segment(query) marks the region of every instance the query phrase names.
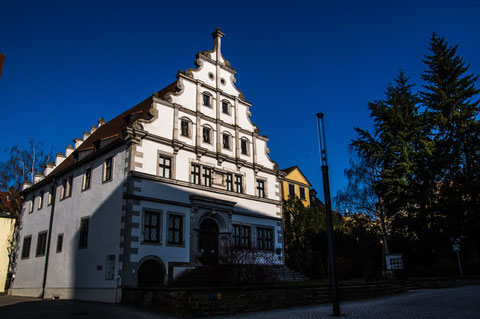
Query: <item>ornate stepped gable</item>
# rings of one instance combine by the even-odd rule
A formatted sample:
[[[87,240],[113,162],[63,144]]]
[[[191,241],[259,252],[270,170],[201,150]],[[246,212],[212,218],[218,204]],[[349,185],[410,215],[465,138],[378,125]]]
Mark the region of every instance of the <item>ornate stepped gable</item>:
[[[226,35],[217,28],[212,35],[214,39],[214,49],[201,51],[196,54],[195,68],[191,68],[177,73],[177,80],[152,95],[133,107],[107,122],[102,117],[98,121],[97,126],[92,126],[89,132],[84,132],[83,138],[73,139],[74,146],[67,146],[65,154],[58,153],[54,164],[49,162],[43,174],[37,173],[34,184],[61,174],[69,169],[82,164],[97,152],[107,146],[130,139],[135,135],[135,131],[142,131],[146,123],[150,123],[157,117],[157,111],[154,102],[162,101],[175,105],[185,91],[186,81],[200,83],[205,88],[206,92],[213,91],[219,100],[221,96],[229,98],[237,103],[242,103],[246,108],[245,118],[249,124],[247,131],[251,131],[258,138],[268,141],[265,135],[260,137],[258,127],[250,121],[251,112],[247,109],[251,106],[250,101],[246,101],[243,93],[235,87],[236,80],[234,76],[236,72],[229,62],[224,58],[221,52],[221,38]],[[205,76],[204,67],[216,66]],[[273,170],[278,171],[278,165],[268,157],[268,159],[273,165]],[[24,190],[32,186],[30,182],[25,182],[23,188]],[[267,154],[271,151],[265,146],[265,153]],[[221,106],[217,105],[217,116]],[[220,74],[225,76],[217,76]]]

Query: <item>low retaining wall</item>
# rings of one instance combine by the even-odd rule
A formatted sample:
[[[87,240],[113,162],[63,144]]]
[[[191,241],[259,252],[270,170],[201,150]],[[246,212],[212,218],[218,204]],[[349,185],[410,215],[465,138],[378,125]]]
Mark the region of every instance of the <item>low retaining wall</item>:
[[[436,277],[434,278],[412,278],[407,281],[407,288],[420,289],[429,289],[444,288],[461,286],[468,285],[480,284],[480,277]]]
[[[123,288],[122,295],[122,303],[149,309],[159,312],[181,316],[197,316],[239,313],[317,304],[331,302],[331,286],[316,286],[280,286],[246,287],[204,288],[168,288],[158,289],[136,288]],[[339,297],[341,301],[377,297],[405,291],[405,282],[377,282],[365,284],[339,286]]]

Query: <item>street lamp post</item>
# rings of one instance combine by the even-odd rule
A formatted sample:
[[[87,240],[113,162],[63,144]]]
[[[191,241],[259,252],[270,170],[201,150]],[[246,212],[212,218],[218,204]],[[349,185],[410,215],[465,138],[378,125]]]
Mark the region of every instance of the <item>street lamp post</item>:
[[[332,296],[333,316],[336,317],[340,316],[340,308],[337,290],[337,283],[335,267],[335,255],[334,244],[333,227],[331,207],[331,202],[329,182],[328,167],[326,145],[325,128],[323,120],[323,113],[317,113],[317,123],[319,139],[320,156],[323,180],[324,196],[326,211],[327,231],[329,254],[330,273],[332,289]]]

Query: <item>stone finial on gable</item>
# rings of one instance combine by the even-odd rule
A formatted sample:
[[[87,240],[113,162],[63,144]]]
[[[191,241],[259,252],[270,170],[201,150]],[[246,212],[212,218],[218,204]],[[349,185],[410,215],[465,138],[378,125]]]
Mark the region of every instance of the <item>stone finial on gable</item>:
[[[225,32],[224,34],[220,29],[221,28],[217,28],[212,34],[212,36],[214,39],[214,44],[215,60],[217,61],[224,60],[222,59],[221,50],[221,38],[225,36]]]
[[[105,120],[102,118],[101,117],[98,121],[97,126],[98,128],[103,125],[105,124]]]
[[[83,140],[85,140],[91,135],[90,132],[86,132],[88,131],[84,132],[83,136]]]

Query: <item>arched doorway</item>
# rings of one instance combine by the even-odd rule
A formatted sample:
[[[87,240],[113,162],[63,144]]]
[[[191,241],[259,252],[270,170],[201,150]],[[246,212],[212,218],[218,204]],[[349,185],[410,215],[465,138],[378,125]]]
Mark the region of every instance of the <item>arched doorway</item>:
[[[149,287],[162,286],[164,282],[165,272],[164,267],[161,262],[155,259],[148,259],[140,265],[137,273],[138,277],[138,287]]]
[[[201,252],[200,262],[205,265],[213,265],[218,264],[218,237],[219,229],[218,225],[215,220],[209,218],[205,218],[200,224],[199,250],[200,254]]]

